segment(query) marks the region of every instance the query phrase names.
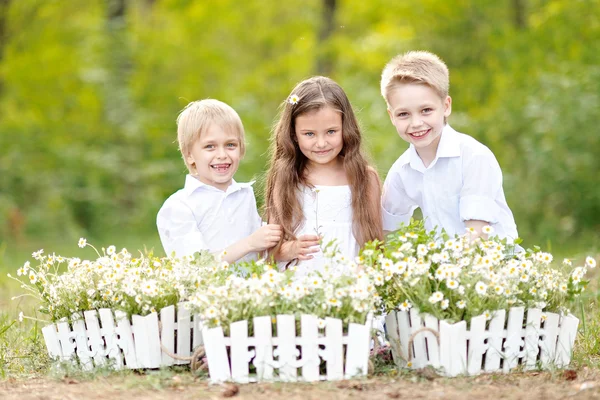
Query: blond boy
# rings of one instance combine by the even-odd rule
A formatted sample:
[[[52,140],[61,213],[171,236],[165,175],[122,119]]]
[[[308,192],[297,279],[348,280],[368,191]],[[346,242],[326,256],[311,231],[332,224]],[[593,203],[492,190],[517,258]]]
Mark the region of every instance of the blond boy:
[[[384,68],[381,80],[381,93],[386,101],[388,114],[399,136],[411,145],[392,166],[385,180],[382,200],[384,231],[395,231],[400,224],[408,222],[416,208],[420,206],[428,229],[443,229],[450,234],[464,234],[467,229],[481,236],[483,227],[490,225],[497,236],[515,239],[518,234],[512,213],[506,202],[502,185],[502,174],[499,164],[490,149],[469,136],[456,131],[446,124],[450,115],[452,102],[449,94],[449,72],[444,62],[434,54],[422,51],[412,51],[393,58]],[[492,231],[486,228],[487,234]]]
[[[165,201],[157,216],[157,225],[161,241],[167,255],[186,256],[202,250],[223,254],[224,261],[233,262],[272,247],[280,241],[281,227],[273,224],[262,226],[257,210],[252,183],[237,183],[233,177],[245,152],[244,129],[238,114],[228,105],[217,100],[208,99],[190,103],[179,115],[177,120],[179,149],[189,171],[184,186]]]

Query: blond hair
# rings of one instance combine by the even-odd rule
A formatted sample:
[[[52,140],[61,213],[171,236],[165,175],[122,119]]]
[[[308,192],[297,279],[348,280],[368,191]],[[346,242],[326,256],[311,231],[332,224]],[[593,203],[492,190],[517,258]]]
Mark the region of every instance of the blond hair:
[[[235,133],[238,136],[241,156],[245,154],[245,135],[242,122],[236,111],[230,106],[223,102],[213,99],[206,99],[189,103],[179,114],[177,120],[177,134],[180,152],[189,171],[193,173],[192,165],[189,164],[186,157],[190,152],[193,145],[210,126],[212,124],[216,124],[224,130]]]
[[[445,63],[435,54],[425,51],[411,51],[394,57],[383,69],[381,80],[381,94],[388,103],[388,96],[390,91],[395,85],[405,83],[418,83],[427,85],[436,91],[437,94],[443,99],[447,98],[449,91],[449,72]]]
[[[284,241],[296,239],[295,233],[305,218],[296,192],[303,186],[311,186],[305,174],[308,161],[300,149],[296,139],[295,122],[297,117],[329,106],[340,113],[342,117],[342,129],[343,147],[340,153],[352,195],[353,225],[353,233],[361,247],[368,241],[383,238],[379,194],[364,188],[369,182],[376,181],[379,185],[379,179],[375,170],[370,167],[362,151],[360,129],[351,105],[343,89],[331,78],[316,76],[300,82],[291,92],[289,100],[295,95],[298,99],[292,103],[286,99],[282,104],[279,119],[273,128],[270,151],[271,161],[267,176],[265,192],[265,209],[268,222],[282,225],[284,234],[280,242],[275,248],[275,254]]]

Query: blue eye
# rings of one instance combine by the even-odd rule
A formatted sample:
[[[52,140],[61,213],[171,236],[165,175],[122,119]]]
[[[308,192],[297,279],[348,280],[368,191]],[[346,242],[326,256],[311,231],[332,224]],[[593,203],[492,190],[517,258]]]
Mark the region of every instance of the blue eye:
[[[305,135],[310,137],[314,136],[314,133],[312,132],[306,132]]]
[[[433,109],[431,108],[426,108],[422,111],[425,113],[429,113],[433,111]]]
[[[336,133],[336,131],[332,129],[327,132],[327,133],[331,135],[332,135]]]
[[[406,112],[400,112],[402,113],[398,113],[397,116],[400,117],[404,117],[408,116],[408,113]]]
[[[208,144],[210,145],[206,145],[205,148],[206,149],[213,149],[214,147],[214,145]]]
[[[236,148],[237,146],[237,144],[235,143],[229,143],[228,142],[227,147],[232,148]]]

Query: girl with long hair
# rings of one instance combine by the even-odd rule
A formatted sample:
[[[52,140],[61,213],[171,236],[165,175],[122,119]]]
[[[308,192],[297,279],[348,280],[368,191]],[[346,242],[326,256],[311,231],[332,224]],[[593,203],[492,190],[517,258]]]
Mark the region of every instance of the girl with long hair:
[[[276,260],[284,262],[298,261],[297,274],[302,275],[321,268],[323,263],[319,244],[333,241],[345,258],[353,260],[359,250],[367,241],[383,238],[380,204],[381,186],[376,170],[370,167],[361,150],[361,132],[351,105],[343,89],[334,81],[326,77],[317,76],[300,82],[282,105],[279,119],[274,128],[271,139],[271,162],[267,177],[265,200],[267,222],[282,226],[283,236],[273,251]]]

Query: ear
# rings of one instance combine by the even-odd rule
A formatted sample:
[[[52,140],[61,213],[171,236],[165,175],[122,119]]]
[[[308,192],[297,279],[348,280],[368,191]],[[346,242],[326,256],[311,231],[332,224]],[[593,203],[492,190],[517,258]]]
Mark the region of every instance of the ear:
[[[195,161],[193,157],[189,152],[188,155],[186,157],[186,162],[190,165],[191,165],[195,164]]]
[[[446,117],[450,116],[452,109],[451,104],[452,106],[452,100],[450,96],[447,96],[445,100],[444,101],[444,117]]]
[[[390,118],[390,120],[392,123],[393,125],[394,123],[394,121],[392,113],[388,106],[387,110],[386,108],[388,114]]]

